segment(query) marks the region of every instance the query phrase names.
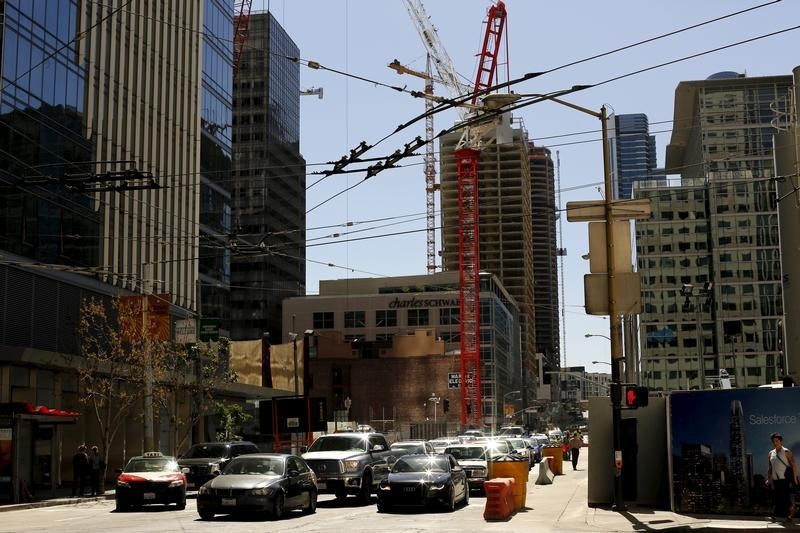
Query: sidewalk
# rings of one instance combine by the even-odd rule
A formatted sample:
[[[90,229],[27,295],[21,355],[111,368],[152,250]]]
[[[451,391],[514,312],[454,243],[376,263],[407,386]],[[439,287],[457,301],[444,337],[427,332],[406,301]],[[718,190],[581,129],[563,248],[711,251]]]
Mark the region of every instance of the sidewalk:
[[[588,448],[583,448],[577,471],[573,471],[568,463],[564,464],[564,475],[556,476],[552,485],[534,485],[538,467],[532,468],[528,486],[526,508],[511,518],[506,524],[510,530],[527,530],[548,529],[560,531],[629,532],[656,531],[708,531],[716,533],[754,531],[800,530],[800,525],[780,522],[771,522],[765,517],[710,515],[687,515],[659,509],[639,507],[629,504],[626,512],[612,511],[610,507],[588,507],[588,467],[589,457]]]
[[[56,490],[56,497],[34,497],[33,501],[16,504],[0,504],[0,512],[39,508],[63,505],[72,505],[85,502],[89,502],[110,499],[114,499],[115,495],[114,490],[106,490],[102,495],[94,496],[72,496],[70,488],[61,488]],[[46,493],[50,494],[49,489]]]

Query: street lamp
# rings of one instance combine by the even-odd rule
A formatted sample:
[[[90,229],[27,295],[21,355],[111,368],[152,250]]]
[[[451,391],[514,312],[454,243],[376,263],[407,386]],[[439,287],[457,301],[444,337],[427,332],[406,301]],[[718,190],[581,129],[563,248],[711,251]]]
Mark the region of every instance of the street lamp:
[[[585,336],[585,338],[596,337],[601,337],[611,341],[611,338],[608,336],[601,334],[595,334],[587,333],[583,336]]]
[[[434,423],[438,422],[437,421],[437,407],[441,400],[441,397],[437,396],[436,394],[432,392],[430,398],[429,396],[428,401],[432,402],[434,406]]]
[[[610,363],[605,361],[591,361],[592,364],[603,364],[611,366],[614,366]]]
[[[611,172],[611,160],[607,127],[607,118],[606,106],[601,106],[599,113],[553,96],[542,95],[546,99],[597,118],[601,122],[604,187],[605,198],[604,205],[608,310],[609,320],[609,335],[612,369],[612,427],[615,474],[614,481],[613,509],[617,511],[625,511],[622,479],[621,424],[621,381],[623,357],[622,352],[621,317],[618,310],[617,291],[617,268],[613,208],[614,195]]]

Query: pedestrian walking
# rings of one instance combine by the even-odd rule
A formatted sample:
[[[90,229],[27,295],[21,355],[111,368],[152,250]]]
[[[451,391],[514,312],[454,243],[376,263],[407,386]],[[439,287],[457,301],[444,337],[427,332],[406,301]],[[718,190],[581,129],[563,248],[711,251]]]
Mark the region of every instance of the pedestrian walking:
[[[798,484],[797,473],[791,450],[782,446],[782,435],[774,431],[770,437],[774,448],[768,453],[768,474],[765,483],[773,488],[774,502],[773,520],[784,519],[788,522],[792,521],[790,496],[792,488]]]
[[[88,472],[88,457],[86,453],[86,448],[84,445],[80,445],[72,459],[73,473],[72,497],[76,495],[83,496],[85,491]]]
[[[577,466],[580,449],[582,445],[582,438],[579,432],[576,431],[573,435],[569,442],[570,453],[573,469],[573,470],[577,470]]]
[[[92,496],[97,496],[100,491],[100,479],[105,465],[100,454],[97,446],[93,446],[90,454],[88,460],[91,483]]]

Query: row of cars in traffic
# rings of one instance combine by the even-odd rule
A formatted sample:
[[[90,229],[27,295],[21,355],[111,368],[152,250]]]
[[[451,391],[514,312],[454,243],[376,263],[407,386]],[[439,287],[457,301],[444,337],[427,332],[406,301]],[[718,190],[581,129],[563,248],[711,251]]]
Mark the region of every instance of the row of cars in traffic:
[[[315,512],[319,493],[330,493],[341,499],[354,494],[362,503],[369,503],[373,494],[377,494],[378,511],[386,511],[399,506],[420,506],[439,505],[451,510],[469,501],[470,491],[481,491],[488,474],[488,463],[493,457],[512,454],[528,460],[532,466],[541,458],[541,446],[536,439],[511,434],[490,438],[474,432],[454,438],[394,442],[390,445],[383,434],[375,432],[344,432],[319,436],[303,455],[260,453],[255,445],[247,442],[203,443],[196,445],[178,459],[155,452],[132,458],[119,473],[116,486],[116,507],[122,512],[130,507],[152,503],[176,504],[177,509],[185,508],[187,488],[197,488],[197,509],[201,518],[207,520],[217,515],[250,511],[267,513],[277,519],[294,508],[309,514]]]

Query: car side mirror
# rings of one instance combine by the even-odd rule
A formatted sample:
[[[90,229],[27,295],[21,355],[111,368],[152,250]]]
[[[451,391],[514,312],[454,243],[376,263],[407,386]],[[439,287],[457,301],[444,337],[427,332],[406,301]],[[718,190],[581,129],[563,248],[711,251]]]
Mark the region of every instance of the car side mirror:
[[[291,478],[298,477],[300,474],[299,470],[293,469],[292,469],[288,471],[288,476]]]
[[[452,469],[453,472],[459,472],[463,470],[463,469],[461,466],[457,465],[455,466],[453,466]]]
[[[212,475],[215,477],[219,475],[220,475],[220,471],[216,470],[212,472]]]
[[[375,452],[384,451],[385,449],[385,447],[383,445],[377,444],[375,445],[374,445],[371,451],[377,451]]]
[[[190,469],[186,467],[184,467],[180,469],[183,474],[188,474],[190,473]]]
[[[123,471],[123,469],[121,468],[116,468],[115,471],[117,474],[121,474]]]
[[[300,453],[303,454],[307,452],[308,450],[308,446],[301,446],[299,449]]]

